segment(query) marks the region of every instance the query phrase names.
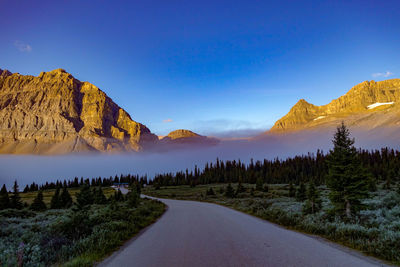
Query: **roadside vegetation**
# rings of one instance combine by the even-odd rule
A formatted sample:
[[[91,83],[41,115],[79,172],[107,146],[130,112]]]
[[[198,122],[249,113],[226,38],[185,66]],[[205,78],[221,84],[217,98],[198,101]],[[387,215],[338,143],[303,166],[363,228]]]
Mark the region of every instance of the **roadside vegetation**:
[[[140,199],[141,184],[131,179],[130,192],[126,195],[109,187],[93,186],[85,182],[77,188],[58,187],[54,189],[49,189],[23,193],[19,193],[17,182],[14,186],[13,192],[7,192],[4,185],[0,193],[0,266],[48,266],[52,265],[75,266],[91,266],[110,254],[142,229],[152,223],[164,213],[165,205],[158,201],[147,199]]]
[[[184,199],[213,202],[244,212],[299,231],[319,235],[331,240],[359,250],[367,254],[398,264],[400,263],[400,180],[400,153],[385,149],[380,152],[357,151],[353,146],[354,141],[343,123],[337,130],[333,139],[333,148],[327,156],[319,152],[316,157],[309,155],[292,159],[251,163],[247,166],[239,162],[223,162],[219,161],[215,164],[207,164],[205,171],[189,175],[183,173],[158,175],[151,186],[144,188],[144,194],[164,198]],[[283,175],[280,183],[278,173]],[[212,172],[216,176],[209,176]]]

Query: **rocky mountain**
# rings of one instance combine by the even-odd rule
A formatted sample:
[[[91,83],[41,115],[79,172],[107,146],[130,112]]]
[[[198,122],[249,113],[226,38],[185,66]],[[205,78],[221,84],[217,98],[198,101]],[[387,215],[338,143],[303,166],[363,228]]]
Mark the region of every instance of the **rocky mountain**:
[[[88,82],[81,82],[61,68],[48,72],[42,72],[39,76],[21,75],[0,69],[0,153],[30,153],[43,154],[64,153],[88,151],[138,151],[159,141],[157,136],[151,133],[146,126],[131,119],[130,115],[115,103],[102,91],[94,85]]]
[[[191,145],[213,145],[218,143],[218,139],[212,138],[205,136],[200,135],[189,130],[181,129],[170,132],[167,136],[165,136],[159,140],[163,144],[169,144],[180,145],[178,144],[184,145],[182,144]]]
[[[344,95],[332,101],[328,104],[320,106],[313,105],[302,99],[297,102],[286,115],[276,122],[268,133],[284,133],[295,132],[303,130],[320,130],[323,128],[331,128],[338,125],[343,121],[349,126],[354,129],[371,130],[400,128],[400,79],[391,79],[377,82],[373,81],[366,81],[357,85],[352,88]]]

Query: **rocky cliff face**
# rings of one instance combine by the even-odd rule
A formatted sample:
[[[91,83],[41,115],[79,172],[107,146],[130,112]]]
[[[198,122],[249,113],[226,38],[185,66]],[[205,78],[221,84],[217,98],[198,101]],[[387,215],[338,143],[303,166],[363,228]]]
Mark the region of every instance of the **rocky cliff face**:
[[[358,126],[369,129],[375,128],[379,126],[395,126],[399,127],[400,121],[400,79],[393,79],[379,82],[371,81],[366,81],[355,86],[344,95],[326,105],[320,106],[316,106],[307,102],[303,99],[299,100],[286,115],[276,122],[270,131],[274,133],[279,132],[286,132],[325,126],[337,125],[340,121],[344,120],[349,125],[354,126]]]
[[[0,153],[36,153],[40,154],[65,153],[87,151],[137,151],[156,142],[158,138],[144,125],[132,120],[129,114],[112,101],[105,93],[91,83],[79,81],[70,74],[61,69],[41,73],[38,77],[26,75],[14,74],[0,68]]]

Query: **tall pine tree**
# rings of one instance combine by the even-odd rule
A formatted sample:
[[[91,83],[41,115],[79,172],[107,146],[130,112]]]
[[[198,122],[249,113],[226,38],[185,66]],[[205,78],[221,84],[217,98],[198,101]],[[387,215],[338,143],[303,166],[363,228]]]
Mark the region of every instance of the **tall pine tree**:
[[[93,204],[94,198],[91,190],[90,189],[89,185],[85,184],[81,187],[81,188],[80,192],[76,195],[76,199],[78,207],[78,208],[82,208],[88,205],[89,205]]]
[[[51,210],[52,209],[58,209],[62,208],[61,202],[60,199],[60,189],[61,188],[57,187],[55,193],[52,197],[50,205]]]
[[[310,181],[308,185],[307,192],[307,200],[303,207],[303,212],[307,214],[312,213],[312,214],[319,211],[321,208],[321,200],[319,194],[319,192],[315,185],[313,181]]]
[[[60,197],[61,206],[64,208],[68,208],[72,206],[72,199],[66,187],[64,187],[62,192],[60,196]]]
[[[296,191],[293,185],[292,181],[291,180],[289,184],[288,195],[290,197],[295,197]]]
[[[262,178],[263,177],[258,177],[256,181],[256,189],[257,191],[261,191],[263,190],[263,186],[264,182]]]
[[[301,202],[305,200],[306,200],[307,196],[306,195],[306,188],[304,183],[300,182],[299,188],[297,189],[296,196],[297,201],[301,201]]]
[[[0,191],[0,210],[10,208],[10,201],[9,196],[5,185],[5,183]]]
[[[140,196],[138,192],[137,188],[135,184],[133,184],[130,188],[130,190],[128,194],[127,195],[128,204],[134,207],[136,207],[137,206],[140,199]]]
[[[99,187],[96,191],[95,189],[93,190],[94,202],[96,204],[106,204],[107,202],[107,200],[105,196],[101,187]]]
[[[42,191],[39,191],[32,204],[31,203],[30,209],[34,210],[35,211],[43,211],[47,209],[47,208],[43,200],[43,195]]]
[[[235,194],[234,190],[231,184],[229,183],[226,188],[225,191],[225,196],[228,197],[232,198],[236,195]]]
[[[331,151],[327,159],[328,170],[327,179],[327,184],[330,189],[329,197],[333,206],[333,211],[337,214],[344,215],[348,218],[350,218],[363,208],[361,201],[368,197],[368,180],[370,176],[362,166],[358,155],[356,149],[353,145],[355,141],[350,138],[350,132],[342,121],[342,125],[338,127],[333,140],[334,147]]]
[[[16,209],[22,209],[23,205],[21,198],[19,194],[19,187],[17,183],[17,181],[15,181],[13,188],[13,193],[10,198],[10,207]]]

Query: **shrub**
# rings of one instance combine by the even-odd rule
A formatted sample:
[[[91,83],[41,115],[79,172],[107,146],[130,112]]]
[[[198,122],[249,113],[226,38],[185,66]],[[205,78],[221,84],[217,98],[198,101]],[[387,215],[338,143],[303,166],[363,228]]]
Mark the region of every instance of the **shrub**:
[[[211,187],[207,190],[206,195],[210,196],[214,196],[215,195],[214,191],[212,187]]]
[[[226,188],[225,191],[225,196],[231,198],[233,198],[235,195],[233,188],[230,183],[229,183]]]

